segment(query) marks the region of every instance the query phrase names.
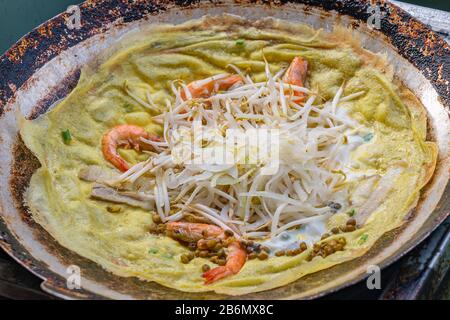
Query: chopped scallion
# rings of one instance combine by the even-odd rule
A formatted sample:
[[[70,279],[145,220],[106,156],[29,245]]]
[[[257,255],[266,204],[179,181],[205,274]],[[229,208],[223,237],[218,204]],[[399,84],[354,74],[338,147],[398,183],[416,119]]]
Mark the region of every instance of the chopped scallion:
[[[72,140],[72,138],[71,134],[69,130],[67,130],[62,132],[62,137],[65,144],[69,144]]]
[[[359,242],[357,243],[362,244],[366,242],[368,238],[368,234],[363,234],[360,238]]]

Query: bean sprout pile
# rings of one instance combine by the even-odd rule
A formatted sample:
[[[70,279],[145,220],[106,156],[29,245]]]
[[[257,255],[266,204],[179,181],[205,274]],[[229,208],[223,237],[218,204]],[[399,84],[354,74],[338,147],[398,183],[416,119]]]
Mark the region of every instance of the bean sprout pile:
[[[134,183],[143,176],[151,179],[143,192],[152,196],[152,206],[164,222],[182,220],[187,214],[201,217],[222,228],[233,232],[239,237],[258,239],[274,237],[287,230],[328,218],[333,212],[329,205],[338,196],[346,193],[345,155],[350,151],[348,133],[358,128],[359,124],[347,116],[338,106],[362,94],[360,92],[343,97],[343,86],[339,89],[332,100],[324,102],[316,93],[309,89],[284,83],[282,79],[285,69],[273,75],[266,62],[266,82],[256,82],[233,66],[243,81],[224,92],[217,92],[207,98],[193,99],[186,85],[173,82],[172,89],[175,97],[174,102],[167,101],[167,107],[153,119],[163,125],[163,142],[143,140],[155,150],[148,159],[135,165],[117,179],[116,183]],[[228,132],[244,136],[251,130],[277,132],[277,144],[268,143],[257,144],[251,141],[238,141],[231,146],[226,144]],[[234,161],[228,162],[195,161],[198,153],[184,147],[193,144],[199,151],[226,149],[227,156],[231,155]],[[141,105],[153,111],[160,110],[148,92],[146,102],[127,87],[127,93]],[[197,82],[198,86],[230,75],[220,74]],[[260,155],[256,161],[248,161],[249,153]],[[295,93],[305,93],[304,102],[300,102]],[[194,131],[200,127],[203,132],[200,136]]]

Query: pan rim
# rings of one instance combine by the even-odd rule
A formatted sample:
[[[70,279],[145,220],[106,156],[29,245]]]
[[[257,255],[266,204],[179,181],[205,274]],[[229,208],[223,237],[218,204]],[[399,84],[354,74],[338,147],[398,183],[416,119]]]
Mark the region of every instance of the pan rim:
[[[3,236],[0,236],[0,247],[4,247],[5,251],[6,251],[15,258],[18,262],[22,262],[21,257],[16,257],[12,249],[10,253],[7,249],[8,247],[8,243],[3,241]],[[330,292],[333,292],[357,282],[364,278],[364,275],[359,279],[357,279],[350,283],[346,283],[340,287],[336,287],[333,291],[324,292],[313,297],[321,296]],[[8,52],[13,51],[19,47],[23,40],[21,40],[14,46],[3,56],[0,59],[0,71],[2,68],[2,64],[5,58],[9,59],[7,56]],[[400,256],[396,255],[392,256],[392,261],[387,261],[385,266],[390,264],[400,258],[403,255],[407,252],[405,250]],[[432,229],[421,237],[422,239],[418,241],[407,250],[409,251],[415,246],[428,236],[432,231]],[[4,222],[0,215],[0,230],[5,229],[8,231]],[[61,14],[56,17],[43,24],[52,23],[53,20],[58,20],[65,14]],[[440,222],[435,224],[433,230],[447,217],[448,217],[449,211],[447,211],[446,216],[442,218]],[[38,274],[36,269],[30,268],[32,272],[41,278],[46,278],[39,274]],[[2,102],[3,96],[0,95],[0,118],[2,111]],[[7,101],[9,102],[13,98],[12,94]],[[302,3],[305,1],[294,1],[294,3]],[[27,39],[25,38],[31,35],[29,34],[21,39]],[[2,82],[6,79],[0,78],[0,82]],[[436,92],[440,93],[438,89],[435,86]],[[167,3],[172,3],[172,1],[164,1]],[[122,2],[117,0],[111,2]],[[8,236],[15,237],[12,234]],[[19,88],[22,86],[17,86],[15,87]],[[45,281],[43,286],[45,288]],[[100,0],[95,2],[101,2]],[[391,4],[387,5],[395,6]],[[70,298],[68,295],[66,298]],[[32,72],[34,73],[37,69]],[[346,0],[342,2],[347,2]],[[328,1],[324,1],[325,3]],[[447,48],[448,51],[448,45]],[[51,293],[54,294],[54,292]]]

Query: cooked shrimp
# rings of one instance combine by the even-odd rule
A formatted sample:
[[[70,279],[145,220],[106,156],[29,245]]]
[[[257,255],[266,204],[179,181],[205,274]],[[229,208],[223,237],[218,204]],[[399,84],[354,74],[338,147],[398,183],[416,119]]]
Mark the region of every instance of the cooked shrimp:
[[[206,272],[202,275],[205,279],[205,284],[210,284],[216,281],[238,273],[242,268],[246,261],[247,257],[246,251],[242,247],[239,241],[238,241],[233,238],[227,238],[227,236],[222,228],[208,224],[177,222],[171,222],[166,225],[166,231],[167,235],[175,239],[187,242],[195,242],[199,244],[202,240],[210,238],[228,239],[227,251],[228,249],[227,260],[225,266],[220,266]]]
[[[210,284],[214,282],[224,278],[238,273],[242,268],[246,261],[247,257],[246,251],[242,248],[241,244],[237,241],[232,241],[228,246],[227,262],[225,266],[220,266],[210,270],[206,272],[202,275],[205,280],[205,284]]]
[[[166,226],[167,235],[175,239],[180,240],[186,242],[197,242],[203,239],[208,238],[219,237],[223,234],[223,230],[219,227],[209,224],[198,223],[176,222],[169,222]]]
[[[234,85],[242,81],[242,77],[238,75],[232,75],[227,77],[215,80],[212,80],[206,83],[200,83],[204,80],[195,81],[190,83],[187,87],[193,99],[194,98],[206,98],[210,97],[214,93],[221,91],[226,91]],[[186,99],[186,95],[184,91],[181,94],[182,99]]]
[[[283,81],[290,84],[302,87],[304,86],[306,80],[308,65],[307,61],[300,57],[295,57],[291,63],[291,64],[286,72]],[[301,92],[294,92],[294,96],[299,97],[294,101],[298,103],[305,101],[305,94]]]
[[[103,136],[102,143],[102,151],[105,158],[108,161],[121,171],[125,172],[130,168],[124,159],[122,159],[117,150],[120,147],[127,149],[133,148],[138,151],[145,150],[152,150],[149,145],[142,142],[140,138],[156,141],[162,141],[159,137],[150,134],[142,128],[134,125],[119,125],[110,130]]]

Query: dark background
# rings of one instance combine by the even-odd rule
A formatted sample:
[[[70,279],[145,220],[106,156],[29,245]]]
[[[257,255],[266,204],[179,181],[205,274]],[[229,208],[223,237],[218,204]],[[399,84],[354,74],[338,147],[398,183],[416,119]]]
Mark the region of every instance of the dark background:
[[[0,54],[6,51],[14,43],[31,30],[45,21],[61,12],[65,11],[69,5],[81,3],[83,0],[0,0]],[[404,0],[402,1],[412,3],[435,8],[447,11],[450,11],[450,0]]]

